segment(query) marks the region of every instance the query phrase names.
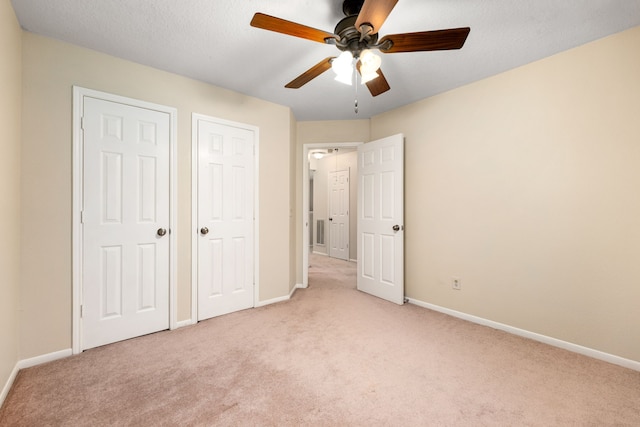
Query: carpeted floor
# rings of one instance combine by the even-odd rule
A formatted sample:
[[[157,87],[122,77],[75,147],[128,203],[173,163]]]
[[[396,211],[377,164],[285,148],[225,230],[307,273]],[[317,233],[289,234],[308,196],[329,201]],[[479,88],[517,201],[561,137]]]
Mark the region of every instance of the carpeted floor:
[[[411,305],[397,306],[355,290],[355,264],[312,255],[308,289],[298,290],[290,301],[219,317],[177,330],[158,333],[86,351],[82,354],[21,371],[0,412],[0,426],[102,426],[317,425],[531,426],[569,426],[640,425],[640,373]]]

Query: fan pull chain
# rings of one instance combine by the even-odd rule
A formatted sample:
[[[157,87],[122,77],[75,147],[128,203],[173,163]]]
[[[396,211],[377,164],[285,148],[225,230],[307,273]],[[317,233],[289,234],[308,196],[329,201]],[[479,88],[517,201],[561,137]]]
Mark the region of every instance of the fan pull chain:
[[[358,67],[354,67],[354,72],[355,76],[354,81],[355,79],[355,97],[354,108],[355,114],[358,114],[358,98],[357,100],[358,94],[358,73],[356,69]]]

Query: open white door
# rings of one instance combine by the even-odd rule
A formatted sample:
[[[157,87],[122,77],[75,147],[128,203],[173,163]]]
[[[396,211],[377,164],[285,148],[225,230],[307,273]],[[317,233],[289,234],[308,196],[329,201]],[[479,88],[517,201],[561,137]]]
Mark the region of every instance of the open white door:
[[[358,210],[357,233],[358,238],[357,257],[358,272],[357,277],[357,289],[398,304],[404,304],[404,228],[403,224],[404,160],[404,136],[399,134],[358,146]]]

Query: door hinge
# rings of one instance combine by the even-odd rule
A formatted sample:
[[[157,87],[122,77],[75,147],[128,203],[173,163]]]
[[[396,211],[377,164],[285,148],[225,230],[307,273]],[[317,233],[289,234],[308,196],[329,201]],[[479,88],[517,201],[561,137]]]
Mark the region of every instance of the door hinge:
[[[80,223],[83,224],[84,224],[84,211],[80,211]]]
[[[80,126],[83,131],[85,129],[84,124],[84,117],[83,115],[80,119]]]
[[[81,305],[80,308],[80,317],[83,318],[84,312],[83,307],[85,306]]]

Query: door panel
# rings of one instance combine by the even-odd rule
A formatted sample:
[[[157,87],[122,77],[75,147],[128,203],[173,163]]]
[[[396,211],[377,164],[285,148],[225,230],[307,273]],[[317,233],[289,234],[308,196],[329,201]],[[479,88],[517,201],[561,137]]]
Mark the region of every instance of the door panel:
[[[329,219],[330,229],[329,256],[345,260],[349,260],[349,170],[343,171],[329,172]]]
[[[198,321],[254,306],[254,176],[255,162],[254,153],[255,135],[252,130],[198,118],[197,124],[198,176],[198,242],[197,247]]]
[[[170,199],[170,114],[85,96],[83,116],[83,165],[82,260],[82,348],[86,349],[169,328],[169,235],[158,236],[158,229],[169,229]]]
[[[403,146],[404,139],[401,134],[368,143],[358,147],[358,250],[358,266],[357,289],[398,304],[404,304],[404,260],[403,191],[404,161]]]

